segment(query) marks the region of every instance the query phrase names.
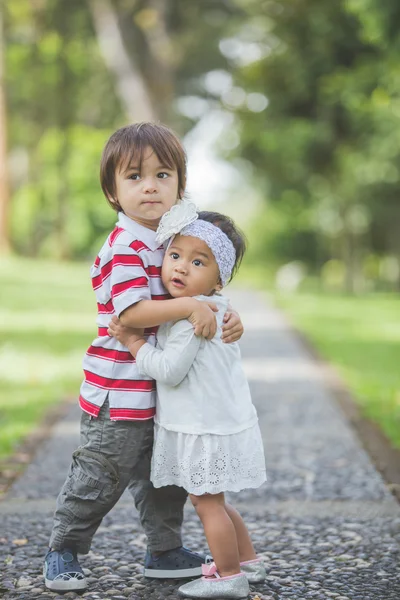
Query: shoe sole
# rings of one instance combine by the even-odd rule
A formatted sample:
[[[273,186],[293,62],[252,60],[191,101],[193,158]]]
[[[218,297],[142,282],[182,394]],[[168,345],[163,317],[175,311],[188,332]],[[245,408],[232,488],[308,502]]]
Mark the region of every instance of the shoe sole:
[[[164,569],[166,570],[158,569],[144,569],[144,576],[150,578],[170,579],[183,578],[187,578],[194,577],[202,575],[202,567],[196,567],[189,569]]]
[[[45,587],[53,591],[59,591],[63,592],[72,591],[80,591],[86,589],[88,585],[86,580],[74,580],[76,581],[71,580],[67,581],[61,580],[53,580],[45,579]]]
[[[254,584],[261,583],[265,582],[266,578],[265,577],[261,578],[254,578],[254,579],[250,577],[245,573],[247,579],[249,583],[250,584]]]

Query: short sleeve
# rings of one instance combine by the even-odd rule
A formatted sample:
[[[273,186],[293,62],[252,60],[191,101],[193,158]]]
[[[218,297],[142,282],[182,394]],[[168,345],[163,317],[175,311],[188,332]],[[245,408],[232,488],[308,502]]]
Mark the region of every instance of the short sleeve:
[[[115,244],[113,247],[113,253],[111,261],[111,275],[110,279],[111,293],[111,297],[116,315],[119,317],[124,310],[142,300],[151,300],[151,294],[149,284],[149,280],[142,260],[136,251],[127,246]]]

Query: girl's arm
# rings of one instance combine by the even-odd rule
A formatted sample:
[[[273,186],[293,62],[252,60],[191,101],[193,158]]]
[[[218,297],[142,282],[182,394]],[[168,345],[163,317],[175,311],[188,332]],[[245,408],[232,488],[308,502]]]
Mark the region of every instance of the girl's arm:
[[[122,324],[127,327],[137,328],[152,327],[157,326],[168,321],[176,321],[182,319],[188,319],[194,328],[195,335],[200,335],[210,340],[215,334],[216,330],[216,321],[214,312],[218,312],[217,306],[213,302],[208,303],[202,302],[192,298],[186,297],[167,300],[156,301],[154,300],[142,300],[127,308],[120,314],[120,319]]]
[[[159,382],[165,383],[171,386],[176,386],[184,379],[193,363],[202,340],[195,335],[193,327],[187,320],[180,320],[172,326],[163,350],[154,347],[133,331],[123,326],[117,318],[113,317],[108,330],[110,335],[112,335],[128,348],[132,355],[136,358],[136,362],[139,372],[149,376]]]

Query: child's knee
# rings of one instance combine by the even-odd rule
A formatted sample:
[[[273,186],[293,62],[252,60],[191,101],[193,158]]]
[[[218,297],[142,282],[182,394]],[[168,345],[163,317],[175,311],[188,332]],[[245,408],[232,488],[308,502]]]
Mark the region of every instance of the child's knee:
[[[225,505],[224,493],[218,494],[206,494],[199,496],[194,495],[190,493],[190,498],[193,505],[199,515],[205,511],[207,511],[215,509]]]

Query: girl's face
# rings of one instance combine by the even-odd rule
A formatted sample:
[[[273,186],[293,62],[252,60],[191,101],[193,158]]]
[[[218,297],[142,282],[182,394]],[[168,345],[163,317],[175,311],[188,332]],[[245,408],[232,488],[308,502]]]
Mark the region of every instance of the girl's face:
[[[173,298],[200,295],[204,295],[208,296],[215,292],[223,289],[220,280],[219,269],[213,254],[205,242],[195,237],[177,235],[166,252],[163,263],[162,270],[162,280],[166,289]]]
[[[125,214],[138,223],[150,229],[156,230],[161,217],[178,201],[178,174],[176,169],[171,169],[161,163],[154,150],[150,147],[146,147],[141,165],[135,163],[124,165],[116,171],[116,199]]]

